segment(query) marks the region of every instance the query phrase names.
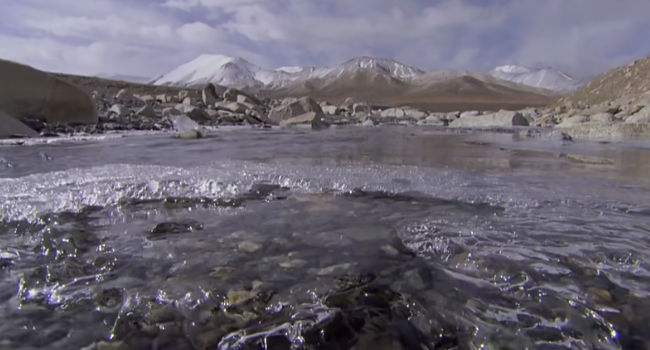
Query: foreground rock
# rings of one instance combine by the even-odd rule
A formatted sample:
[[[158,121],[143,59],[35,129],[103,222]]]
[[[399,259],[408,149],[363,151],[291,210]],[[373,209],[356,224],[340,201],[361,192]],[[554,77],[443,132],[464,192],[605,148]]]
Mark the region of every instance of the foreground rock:
[[[609,124],[594,122],[589,122],[556,129],[549,135],[559,137],[563,135],[568,135],[575,139],[606,140],[618,140],[632,138],[646,138],[650,137],[650,123],[617,123]]]
[[[27,137],[40,135],[39,133],[26,125],[20,121],[0,111],[0,137],[23,136],[27,136]]]
[[[277,123],[281,123],[287,120],[301,116],[302,116],[313,111],[314,115],[312,118],[324,119],[326,117],[320,105],[313,99],[309,97],[304,97],[295,101],[281,105],[272,109],[269,114],[269,119]],[[311,123],[311,120],[307,121]]]
[[[453,121],[449,124],[449,127],[472,128],[495,128],[502,127],[525,126],[529,125],[528,121],[520,112],[506,111],[503,110],[498,112],[484,115],[480,115],[477,113],[463,114],[457,119]]]
[[[47,73],[22,64],[0,59],[0,77],[2,77],[2,84],[0,84],[0,109],[9,115],[19,119],[28,117],[51,123],[69,123],[92,124],[98,122],[98,113],[93,100],[86,92],[66,81],[57,78]]]

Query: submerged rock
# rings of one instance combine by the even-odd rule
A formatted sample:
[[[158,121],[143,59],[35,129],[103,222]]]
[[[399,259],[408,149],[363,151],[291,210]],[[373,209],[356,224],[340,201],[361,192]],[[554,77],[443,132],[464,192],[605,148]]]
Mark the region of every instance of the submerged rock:
[[[150,238],[158,238],[162,236],[173,234],[188,233],[193,231],[202,230],[204,226],[199,223],[191,221],[185,221],[177,222],[171,221],[169,222],[164,222],[156,225],[150,232],[148,236]]]
[[[448,127],[469,128],[484,128],[503,127],[524,126],[528,126],[529,124],[528,120],[519,112],[507,111],[503,110],[496,113],[481,115],[468,114],[462,115],[457,119],[453,120]]]
[[[174,137],[180,139],[198,139],[203,137],[202,133],[196,130],[185,130],[187,131],[182,131],[177,133]]]

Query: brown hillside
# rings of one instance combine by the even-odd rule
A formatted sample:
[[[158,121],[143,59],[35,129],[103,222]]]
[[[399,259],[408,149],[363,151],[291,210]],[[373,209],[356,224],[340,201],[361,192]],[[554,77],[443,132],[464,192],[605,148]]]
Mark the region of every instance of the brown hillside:
[[[603,74],[570,95],[559,100],[557,104],[573,103],[580,104],[593,105],[609,101],[615,100],[624,96],[638,96],[650,92],[650,55],[628,65],[616,68],[608,71]]]
[[[342,104],[348,97],[378,105],[393,106],[410,106],[436,112],[475,110],[521,109],[527,107],[545,106],[554,103],[556,98],[512,88],[507,84],[493,84],[468,76],[447,79],[443,81],[413,82],[406,82],[385,74],[369,70],[342,75],[337,79],[313,79],[284,88],[275,90],[257,91],[261,96],[275,98],[310,96],[321,101],[327,101],[334,104]],[[57,73],[51,73],[56,76],[72,82],[88,91],[98,91],[110,96],[125,88],[137,94],[176,94],[182,90],[193,90],[188,88],[152,85]]]
[[[310,96],[318,100],[325,100],[333,104],[339,104],[349,97],[359,101],[364,101],[379,105],[398,106],[407,105],[437,112],[477,110],[520,109],[533,106],[543,106],[551,104],[556,101],[557,97],[523,91],[504,85],[488,83],[469,76],[450,77],[443,81],[430,81],[406,82],[387,75],[371,71],[365,71],[342,76],[330,81],[315,79],[281,89],[262,92],[266,96],[274,98]]]

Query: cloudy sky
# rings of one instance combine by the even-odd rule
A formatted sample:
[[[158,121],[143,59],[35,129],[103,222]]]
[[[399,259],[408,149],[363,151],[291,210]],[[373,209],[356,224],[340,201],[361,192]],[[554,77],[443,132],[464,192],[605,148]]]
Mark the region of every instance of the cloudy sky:
[[[151,77],[164,73],[204,52],[242,57],[263,67],[336,65],[355,56],[369,55],[394,59],[426,70],[447,68],[485,71],[504,63],[555,66],[578,76],[592,75],[650,54],[650,41],[646,38],[650,30],[650,0],[17,0],[0,0],[0,58],[23,62],[45,70],[82,74],[112,73]]]

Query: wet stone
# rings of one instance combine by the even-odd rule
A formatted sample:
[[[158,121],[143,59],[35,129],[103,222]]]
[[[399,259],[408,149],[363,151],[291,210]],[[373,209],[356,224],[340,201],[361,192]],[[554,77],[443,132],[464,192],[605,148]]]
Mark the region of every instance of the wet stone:
[[[309,263],[305,260],[301,259],[294,259],[289,261],[283,262],[282,261],[279,265],[284,268],[299,268],[303,267]]]
[[[238,250],[248,253],[254,253],[259,251],[263,248],[261,244],[250,241],[244,241],[238,244]]]
[[[327,275],[338,274],[343,273],[352,268],[355,264],[353,263],[344,263],[342,264],[334,265],[322,268],[315,273],[320,276]]]
[[[229,277],[237,273],[238,269],[234,267],[223,266],[221,267],[217,267],[212,270],[209,275],[211,277],[220,279],[224,279]]]
[[[187,233],[194,231],[203,230],[203,225],[197,222],[191,221],[182,221],[174,222],[170,221],[157,224],[149,233],[148,237],[153,239],[163,237],[166,235],[178,234]]]

